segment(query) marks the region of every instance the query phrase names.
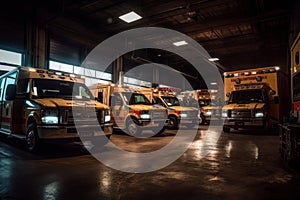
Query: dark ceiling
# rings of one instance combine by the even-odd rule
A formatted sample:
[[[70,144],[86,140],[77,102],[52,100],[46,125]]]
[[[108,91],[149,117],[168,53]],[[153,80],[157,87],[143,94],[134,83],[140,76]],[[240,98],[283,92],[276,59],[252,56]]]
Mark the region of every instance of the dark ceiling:
[[[140,27],[162,27],[176,30],[189,36],[195,40],[207,50],[211,57],[216,57],[220,59],[216,64],[222,70],[227,71],[264,66],[279,65],[287,68],[288,59],[288,43],[290,28],[292,1],[286,0],[172,0],[168,1],[158,0],[114,0],[110,1],[96,0],[66,0],[62,1],[54,0],[48,2],[42,0],[35,3],[24,1],[13,10],[17,18],[23,15],[34,16],[35,20],[48,30],[51,38],[80,46],[85,46],[87,53],[100,42],[113,35],[129,29]],[[190,68],[183,69],[179,67],[187,63],[169,52],[150,50],[138,51],[134,54],[147,60],[164,63],[189,73]],[[144,17],[138,21],[129,24],[122,21],[117,17],[133,10]],[[59,45],[52,45],[50,51],[59,51]],[[4,12],[10,11],[2,7]],[[125,58],[131,60],[128,54]]]

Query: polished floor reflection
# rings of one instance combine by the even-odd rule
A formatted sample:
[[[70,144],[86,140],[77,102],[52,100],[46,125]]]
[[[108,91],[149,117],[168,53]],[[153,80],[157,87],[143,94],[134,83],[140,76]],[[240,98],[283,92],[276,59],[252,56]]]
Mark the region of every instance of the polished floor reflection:
[[[1,137],[0,144],[0,199],[109,199],[222,199],[300,199],[300,195],[298,191],[300,187],[300,170],[289,168],[281,161],[278,148],[279,144],[278,134],[252,132],[246,131],[220,134],[208,131],[204,125],[199,130],[194,142],[182,156],[170,165],[154,172],[142,173],[126,173],[109,168],[98,161],[83,148],[80,143],[60,144],[45,144],[43,148],[39,154],[32,154],[25,151],[22,147],[22,143],[16,139]],[[165,136],[142,139],[137,139],[120,133],[112,136],[111,140],[114,144],[127,151],[138,152],[150,152],[159,149],[172,141],[176,131],[166,131]],[[186,134],[189,134],[189,130],[185,130]]]

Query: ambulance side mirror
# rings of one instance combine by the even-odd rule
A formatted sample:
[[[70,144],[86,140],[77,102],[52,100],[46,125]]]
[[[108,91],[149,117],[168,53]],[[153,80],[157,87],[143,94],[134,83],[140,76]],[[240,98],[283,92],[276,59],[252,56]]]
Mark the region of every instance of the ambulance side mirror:
[[[278,96],[274,96],[274,103],[277,104],[279,103],[279,97]]]
[[[115,97],[114,96],[110,96],[109,106],[115,106]]]
[[[16,85],[14,84],[11,84],[7,85],[5,97],[7,101],[8,100],[10,101],[15,99],[16,93]]]
[[[271,95],[275,95],[276,93],[276,91],[272,90],[270,90],[269,93]]]
[[[101,103],[103,103],[103,92],[98,92],[97,97],[97,99],[95,99]]]

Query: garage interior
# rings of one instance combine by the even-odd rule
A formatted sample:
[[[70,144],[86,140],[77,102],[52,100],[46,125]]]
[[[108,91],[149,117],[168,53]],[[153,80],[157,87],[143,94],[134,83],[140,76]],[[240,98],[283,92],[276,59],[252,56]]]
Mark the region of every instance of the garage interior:
[[[116,0],[110,1],[88,0],[18,1],[12,0],[0,7],[0,50],[17,53],[21,58],[19,63],[10,62],[0,56],[0,75],[19,65],[60,71],[56,67],[51,68],[51,63],[61,63],[73,66],[73,71],[82,64],[91,51],[99,44],[112,36],[131,29],[149,27],[159,27],[174,30],[186,35],[201,45],[212,58],[219,58],[214,63],[221,75],[225,72],[259,67],[278,66],[290,82],[291,70],[290,47],[300,31],[299,1],[291,0],[173,0],[169,1],[155,0]],[[45,144],[39,154],[32,154],[23,149],[22,144],[18,139],[1,135],[0,146],[0,199],[167,199],[300,199],[300,193],[296,190],[300,187],[299,166],[292,168],[281,159],[279,151],[279,136],[277,132],[247,131],[227,133],[221,132],[216,143],[204,140],[211,134],[209,126],[200,126],[196,137],[188,150],[170,165],[152,172],[142,173],[129,173],[116,170],[104,165],[92,156],[79,143],[65,144]],[[113,62],[106,68],[98,68],[111,76],[102,80],[115,83],[119,80],[121,72],[129,78],[137,78],[140,82],[154,83],[186,89],[180,81],[172,80],[166,81],[153,75],[144,81],[143,76],[132,72],[135,67],[149,63],[158,63],[169,66],[184,77],[194,90],[207,87],[201,77],[195,75],[195,70],[189,62],[181,57],[165,50],[148,48],[135,50],[127,53]],[[167,130],[164,136],[142,140],[122,134],[111,135],[111,140],[125,150],[136,152],[149,152],[154,151],[170,143],[176,134],[176,130]],[[138,13],[142,18],[131,23],[124,22],[118,17],[131,11]],[[283,108],[285,116],[289,116],[291,108],[291,90],[290,85],[284,92],[287,97]],[[86,76],[94,81],[98,76]],[[202,155],[207,150],[208,154]]]

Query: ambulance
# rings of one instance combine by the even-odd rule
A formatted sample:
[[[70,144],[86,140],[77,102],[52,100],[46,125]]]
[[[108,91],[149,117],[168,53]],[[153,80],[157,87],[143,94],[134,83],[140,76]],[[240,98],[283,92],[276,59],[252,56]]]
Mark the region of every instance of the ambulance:
[[[216,99],[222,99],[218,97],[219,95],[218,90],[198,89],[197,90],[181,92],[178,96],[178,98],[184,102],[184,105],[191,105],[195,107],[199,107],[200,113],[199,120],[199,124],[206,124],[210,123],[211,120],[219,120],[221,119],[222,107],[222,101],[216,101]]]
[[[63,74],[43,69],[26,67],[18,67],[15,69],[5,74],[0,77],[0,132],[7,135],[25,139],[26,146],[29,151],[37,151],[41,145],[41,141],[47,139],[79,139],[77,128],[81,130],[86,130],[86,134],[90,136],[96,136],[100,134],[94,126],[99,126],[99,131],[101,127],[108,137],[112,130],[112,125],[110,119],[110,111],[109,107],[96,101],[91,93],[84,83],[84,79],[72,74]],[[75,127],[73,112],[73,108],[79,108],[82,112],[77,113],[81,125]],[[85,110],[89,108],[95,112],[95,116],[86,116]],[[94,117],[98,124],[92,123]],[[89,132],[94,129],[93,133]]]
[[[282,117],[282,113],[280,108],[279,97],[281,94],[284,99],[283,93],[279,94],[279,87],[284,85],[278,83],[283,80],[280,71],[280,67],[276,66],[268,67],[243,70],[228,72],[224,72],[224,88],[226,104],[222,109],[222,116],[224,120],[223,132],[230,132],[231,127],[237,130],[240,128],[255,128],[260,129],[262,128],[267,130],[278,124]]]
[[[188,128],[194,128],[196,124],[197,126],[199,123],[199,109],[195,107],[184,106],[179,100],[176,96],[176,91],[177,93],[179,92],[178,88],[143,88],[139,89],[139,91],[146,95],[151,101],[160,105],[166,108],[167,108],[169,122],[167,127],[170,129],[176,129],[180,127],[182,125]]]
[[[298,35],[291,47],[291,83],[292,103],[293,117],[297,119],[297,123],[300,123],[300,33],[298,33]]]
[[[217,121],[221,119],[222,119],[222,105],[224,105],[223,98],[224,97],[220,98],[218,90],[210,89],[201,89],[196,91],[199,104],[202,109],[201,111],[203,116],[203,123],[209,123],[212,121]]]
[[[113,127],[115,130],[120,129],[129,135],[136,137],[144,137],[142,133],[146,130],[152,131],[153,136],[162,134],[167,124],[167,112],[165,108],[159,105],[153,103],[143,94],[139,90],[135,88],[122,85],[110,84],[103,84],[99,83],[89,87],[92,92],[95,96],[99,102],[103,103],[111,107]]]

